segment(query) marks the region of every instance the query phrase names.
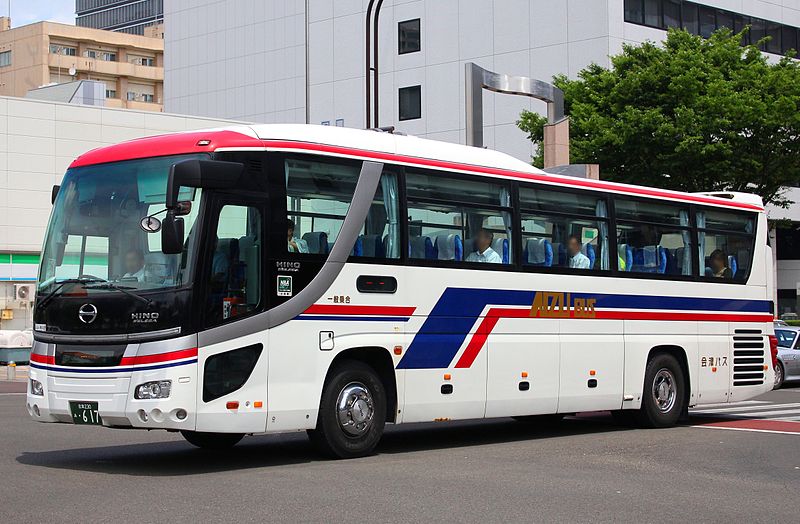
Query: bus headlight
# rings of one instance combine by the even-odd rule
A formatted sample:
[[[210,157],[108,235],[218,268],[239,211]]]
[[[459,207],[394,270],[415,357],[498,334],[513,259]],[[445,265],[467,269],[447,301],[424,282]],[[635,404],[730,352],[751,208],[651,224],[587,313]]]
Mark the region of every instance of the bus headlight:
[[[39,396],[43,396],[44,392],[43,391],[43,384],[39,381],[34,379],[30,379],[30,390],[32,395]]]
[[[169,397],[171,388],[171,380],[162,380],[160,381],[153,381],[144,383],[137,386],[135,390],[135,399],[160,399]]]

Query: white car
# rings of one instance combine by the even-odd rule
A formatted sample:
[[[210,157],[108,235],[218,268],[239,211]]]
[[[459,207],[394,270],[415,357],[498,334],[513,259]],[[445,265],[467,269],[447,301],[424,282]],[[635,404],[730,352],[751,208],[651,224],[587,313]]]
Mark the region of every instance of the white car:
[[[788,327],[776,327],[775,334],[778,340],[778,362],[775,369],[775,384],[774,389],[779,389],[785,381],[800,380],[800,328]]]

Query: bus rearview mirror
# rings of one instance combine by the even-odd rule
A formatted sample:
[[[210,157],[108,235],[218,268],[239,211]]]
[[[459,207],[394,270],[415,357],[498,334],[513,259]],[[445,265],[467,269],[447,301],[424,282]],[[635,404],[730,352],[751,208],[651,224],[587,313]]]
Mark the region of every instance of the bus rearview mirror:
[[[57,196],[60,189],[60,185],[53,185],[51,191],[51,206],[55,201]]]
[[[166,190],[165,208],[174,210],[178,204],[178,196],[180,187],[187,187],[211,189],[220,189],[236,187],[244,169],[244,165],[237,162],[232,162],[209,160],[190,159],[171,165]]]
[[[162,252],[165,254],[179,254],[183,251],[184,235],[184,223],[183,218],[176,217],[174,210],[168,210],[166,215],[161,224],[161,236]]]

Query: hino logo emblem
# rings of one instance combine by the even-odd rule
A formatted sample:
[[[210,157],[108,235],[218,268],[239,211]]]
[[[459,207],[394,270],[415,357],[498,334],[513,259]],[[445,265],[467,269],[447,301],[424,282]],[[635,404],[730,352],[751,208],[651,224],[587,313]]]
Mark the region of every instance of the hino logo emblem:
[[[92,304],[87,303],[81,306],[78,311],[78,317],[80,321],[86,324],[90,324],[94,322],[98,314],[97,308]]]
[[[135,312],[131,314],[131,322],[135,324],[140,323],[154,323],[158,322],[159,316],[159,312]]]

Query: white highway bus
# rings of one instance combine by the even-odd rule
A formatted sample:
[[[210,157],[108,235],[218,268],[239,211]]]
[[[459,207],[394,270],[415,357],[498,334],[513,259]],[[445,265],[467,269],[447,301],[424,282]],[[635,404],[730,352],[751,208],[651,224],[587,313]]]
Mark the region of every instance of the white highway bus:
[[[388,133],[302,125],[266,125],[181,133],[141,139],[91,151],[76,159],[53,194],[54,204],[41,259],[27,407],[35,421],[179,431],[196,446],[218,448],[235,445],[245,434],[307,430],[313,442],[332,457],[355,457],[372,452],[386,424],[502,417],[523,419],[605,410],[650,427],[672,426],[692,405],[746,400],[772,389],[774,377],[773,286],[766,216],[759,197],[745,194],[693,194],[552,175],[498,152]]]

